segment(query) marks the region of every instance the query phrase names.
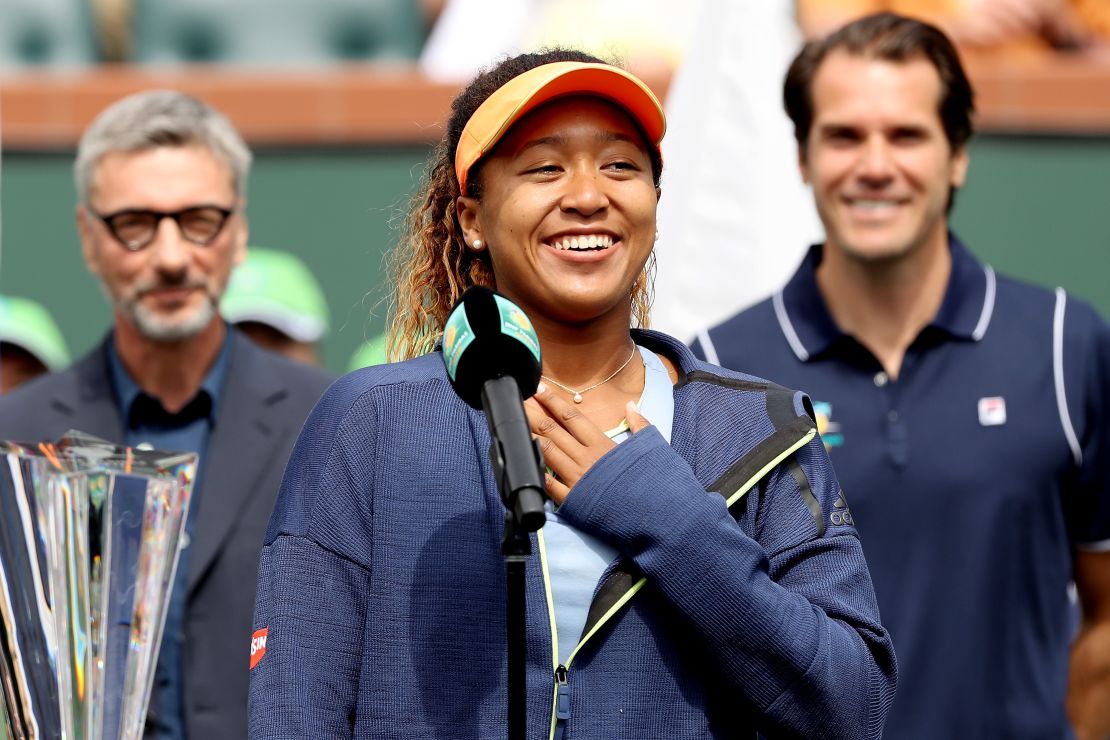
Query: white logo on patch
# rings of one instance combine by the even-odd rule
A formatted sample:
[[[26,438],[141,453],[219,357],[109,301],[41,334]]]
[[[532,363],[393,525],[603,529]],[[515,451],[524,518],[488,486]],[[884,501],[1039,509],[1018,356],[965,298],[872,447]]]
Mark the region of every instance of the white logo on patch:
[[[1005,424],[1007,419],[1005,401],[1004,397],[998,396],[993,397],[985,397],[978,400],[978,411],[979,421],[982,426],[997,426]]]

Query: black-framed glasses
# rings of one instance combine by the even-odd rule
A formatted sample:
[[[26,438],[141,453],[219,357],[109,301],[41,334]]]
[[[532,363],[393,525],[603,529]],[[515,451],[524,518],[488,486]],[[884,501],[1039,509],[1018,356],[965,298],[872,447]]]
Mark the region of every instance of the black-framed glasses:
[[[212,243],[220,234],[234,210],[214,205],[202,205],[185,208],[174,212],[164,212],[140,209],[128,209],[105,215],[89,209],[92,214],[104,223],[112,235],[129,251],[138,251],[149,245],[155,237],[161,221],[166,218],[173,219],[185,239],[197,245],[206,246]]]

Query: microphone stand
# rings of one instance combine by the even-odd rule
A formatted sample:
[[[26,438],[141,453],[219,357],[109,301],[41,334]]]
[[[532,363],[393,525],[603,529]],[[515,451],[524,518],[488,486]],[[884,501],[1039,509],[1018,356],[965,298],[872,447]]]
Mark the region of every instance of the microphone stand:
[[[538,442],[532,438],[524,412],[519,388],[512,376],[503,376],[485,382],[482,389],[482,401],[491,437],[490,458],[506,513],[501,551],[505,559],[507,582],[506,623],[507,627],[507,660],[508,740],[526,740],[526,617],[525,576],[527,559],[532,553],[529,533],[540,529],[545,522],[543,461]]]

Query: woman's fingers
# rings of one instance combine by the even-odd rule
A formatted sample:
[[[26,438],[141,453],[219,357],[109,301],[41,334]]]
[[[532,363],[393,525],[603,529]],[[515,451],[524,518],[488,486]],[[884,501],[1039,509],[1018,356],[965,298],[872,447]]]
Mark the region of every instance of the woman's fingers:
[[[581,446],[576,441],[570,431],[565,428],[542,406],[532,397],[524,402],[524,407],[531,433],[542,441],[547,440],[569,453],[577,446]]]
[[[614,442],[595,424],[570,403],[541,383],[535,395],[524,403],[531,431],[539,442],[546,466],[554,472],[555,477],[548,476],[548,494],[560,504],[569,491],[594,463],[615,446]],[[640,413],[637,405],[630,400],[626,405],[625,410],[630,430],[634,434],[649,426],[650,422]]]
[[[556,505],[561,505],[565,500],[570,491],[569,487],[560,481],[551,474],[547,472],[545,479],[547,494]]]
[[[567,484],[565,488],[573,485],[585,470],[576,458],[580,453],[581,445],[564,429],[533,399],[528,399],[524,405],[530,428],[540,447],[545,466],[551,469],[559,479]],[[548,493],[558,504],[561,500],[549,484]]]
[[[602,430],[569,403],[541,384],[536,395],[524,402],[531,431],[539,441],[546,465],[554,472],[560,482],[569,491],[593,464],[615,445]],[[555,494],[549,490],[556,501]]]
[[[650,426],[650,421],[640,413],[638,405],[634,401],[629,401],[626,405],[625,409],[630,431],[634,434]]]
[[[533,398],[547,413],[549,417],[555,421],[583,446],[589,446],[611,442],[602,430],[585,416],[575,405],[564,398],[541,382]]]

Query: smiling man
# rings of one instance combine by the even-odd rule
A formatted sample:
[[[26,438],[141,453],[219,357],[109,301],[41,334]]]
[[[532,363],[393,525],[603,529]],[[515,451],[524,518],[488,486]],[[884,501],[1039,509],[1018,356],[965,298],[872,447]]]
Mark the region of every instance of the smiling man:
[[[1110,727],[1110,495],[1110,328],[1084,303],[997,275],[974,257],[948,229],[948,211],[967,174],[973,93],[951,42],[933,26],[890,14],[863,18],[802,49],[787,73],[783,98],[795,128],[802,177],[811,185],[827,241],[813,247],[789,283],[776,296],[699,335],[694,350],[715,363],[770,378],[812,394],[822,435],[846,492],[824,516],[834,523],[854,520],[860,532],[883,616],[898,654],[900,687],[887,722],[887,736],[899,738],[1052,737],[1106,737]],[[1077,637],[1068,593],[1074,580],[1083,618]]]
[[[233,266],[244,258],[246,247],[245,187],[252,156],[228,119],[198,100],[175,92],[157,91],[130,96],[103,111],[82,136],[75,163],[77,228],[86,265],[102,286],[113,310],[113,328],[101,344],[68,370],[31,383],[0,399],[0,439],[47,440],[75,428],[122,444],[200,452],[200,467],[186,526],[188,534],[175,581],[150,704],[148,738],[243,738],[246,733],[248,642],[260,548],[288,454],[305,417],[330,380],[329,375],[262,350],[229,328],[216,310]]]

